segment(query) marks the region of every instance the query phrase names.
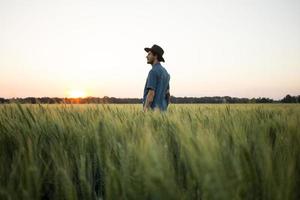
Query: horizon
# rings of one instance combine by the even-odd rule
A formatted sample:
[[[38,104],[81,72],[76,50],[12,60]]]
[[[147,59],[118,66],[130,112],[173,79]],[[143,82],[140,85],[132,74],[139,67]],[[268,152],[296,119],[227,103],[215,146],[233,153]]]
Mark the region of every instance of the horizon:
[[[76,99],[95,98],[104,98],[108,97],[108,98],[127,99],[142,99],[142,97],[127,97],[109,96],[101,96],[103,97],[97,96],[92,96],[74,97],[59,97],[55,96],[51,97],[47,96],[33,96],[15,97],[8,98],[2,97],[0,95],[0,100],[1,98],[8,99],[17,99],[36,98],[52,98],[67,99]],[[263,99],[261,98],[271,99],[275,101],[279,101],[283,99],[288,95],[293,96],[291,97],[296,97],[300,96],[300,94],[296,95],[285,94],[283,97],[276,99],[269,97],[264,96],[256,97],[241,97],[224,95],[224,96],[185,96],[175,96],[171,95],[172,97],[177,98],[211,98],[218,97],[223,98],[225,97],[243,99],[250,99],[248,100],[255,99]]]
[[[262,97],[280,100],[288,94],[295,96],[300,94],[300,2],[295,0],[280,1],[262,0],[245,1],[231,0],[224,2],[216,0],[211,1],[181,0],[168,1],[130,0],[126,2],[118,1],[91,1],[47,0],[16,1],[0,0],[0,97],[6,98],[47,97],[53,98],[102,97],[106,96],[120,98],[142,98],[144,84],[151,66],[147,65],[145,47],[150,47],[154,44],[160,45],[165,51],[164,57],[166,62],[162,64],[171,74],[170,87],[171,95],[177,97],[201,97],[226,96],[249,99]]]

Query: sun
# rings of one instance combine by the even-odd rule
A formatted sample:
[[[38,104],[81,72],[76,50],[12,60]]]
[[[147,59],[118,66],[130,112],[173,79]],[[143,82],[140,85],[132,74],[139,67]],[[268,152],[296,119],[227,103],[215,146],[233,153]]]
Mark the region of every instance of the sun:
[[[81,90],[71,90],[69,93],[69,97],[72,98],[81,98],[86,96],[85,92]]]

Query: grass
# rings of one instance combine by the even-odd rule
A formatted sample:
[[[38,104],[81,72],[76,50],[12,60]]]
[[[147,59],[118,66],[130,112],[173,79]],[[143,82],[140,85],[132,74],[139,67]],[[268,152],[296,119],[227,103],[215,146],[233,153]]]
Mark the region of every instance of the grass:
[[[265,105],[251,104],[229,105],[171,105],[166,113],[153,112],[143,113],[141,105],[28,105],[11,104],[0,106],[0,199],[188,199],[277,199],[300,199],[299,185],[300,181],[300,105],[269,104]]]

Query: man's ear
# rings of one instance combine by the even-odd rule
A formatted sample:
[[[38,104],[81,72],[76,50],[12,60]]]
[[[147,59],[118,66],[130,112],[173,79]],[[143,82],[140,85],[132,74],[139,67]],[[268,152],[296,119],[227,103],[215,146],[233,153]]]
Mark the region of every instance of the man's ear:
[[[158,55],[153,53],[152,54],[154,58],[154,59],[158,60]]]

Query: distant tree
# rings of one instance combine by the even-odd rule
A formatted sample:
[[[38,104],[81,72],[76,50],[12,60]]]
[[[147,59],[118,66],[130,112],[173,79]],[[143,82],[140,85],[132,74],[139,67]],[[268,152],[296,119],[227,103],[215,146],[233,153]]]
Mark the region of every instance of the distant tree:
[[[264,98],[260,98],[256,99],[256,103],[272,103],[273,101],[273,100],[268,98],[262,97]]]
[[[0,104],[7,103],[9,103],[9,100],[4,98],[0,98]]]
[[[297,101],[297,97],[292,96],[288,94],[288,95],[285,96],[281,101],[281,102],[286,103],[297,103],[298,99]]]
[[[34,97],[27,97],[24,99],[24,103],[36,104],[38,102],[36,98]]]

